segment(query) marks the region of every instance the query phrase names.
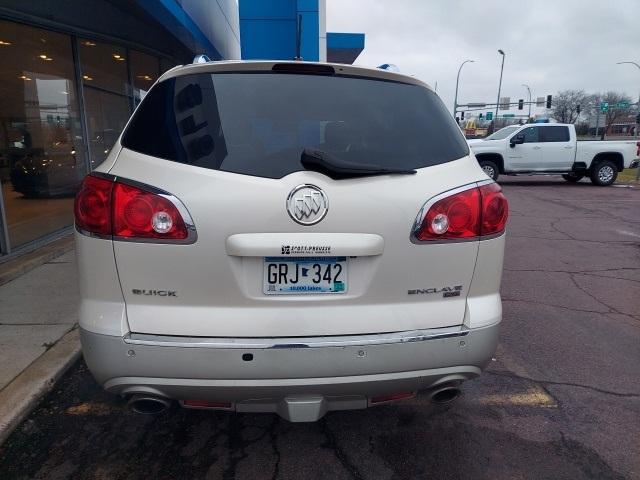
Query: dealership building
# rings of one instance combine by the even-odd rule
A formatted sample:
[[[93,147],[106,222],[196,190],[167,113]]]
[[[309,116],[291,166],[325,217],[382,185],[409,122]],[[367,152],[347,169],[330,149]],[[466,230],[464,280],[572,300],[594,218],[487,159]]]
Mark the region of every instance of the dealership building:
[[[22,0],[0,0],[0,262],[36,248],[71,232],[73,221],[73,196],[84,176],[102,162],[117,139],[133,110],[159,75],[175,65],[189,63],[196,54],[205,54],[212,60],[241,59],[295,59],[352,63],[364,47],[364,34],[326,32],[326,0],[239,0],[197,0],[78,0],[26,2]]]

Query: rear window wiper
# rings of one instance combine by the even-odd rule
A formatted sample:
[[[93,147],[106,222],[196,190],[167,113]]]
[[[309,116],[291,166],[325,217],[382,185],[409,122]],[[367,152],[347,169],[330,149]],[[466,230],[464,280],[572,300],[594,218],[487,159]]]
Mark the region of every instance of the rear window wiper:
[[[334,180],[368,176],[392,174],[413,174],[418,173],[413,169],[407,169],[388,167],[383,167],[378,165],[350,162],[340,159],[326,152],[319,150],[306,148],[302,151],[301,158],[301,164],[308,170],[316,171],[325,174]]]

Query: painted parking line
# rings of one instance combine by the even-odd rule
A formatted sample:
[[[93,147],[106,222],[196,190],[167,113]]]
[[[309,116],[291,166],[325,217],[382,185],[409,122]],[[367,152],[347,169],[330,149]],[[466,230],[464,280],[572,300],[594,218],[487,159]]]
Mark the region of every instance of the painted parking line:
[[[539,387],[532,387],[521,393],[511,393],[487,395],[479,399],[480,403],[485,405],[504,406],[538,407],[545,408],[557,408],[558,406],[554,399]]]

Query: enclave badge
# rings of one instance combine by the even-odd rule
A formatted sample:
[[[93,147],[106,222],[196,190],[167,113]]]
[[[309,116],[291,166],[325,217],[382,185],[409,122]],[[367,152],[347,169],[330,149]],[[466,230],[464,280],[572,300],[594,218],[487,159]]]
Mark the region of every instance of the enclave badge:
[[[328,211],[328,199],[325,193],[319,187],[309,184],[304,184],[296,187],[289,193],[287,200],[287,210],[291,218],[298,223],[304,225],[312,225],[321,221],[326,215]]]

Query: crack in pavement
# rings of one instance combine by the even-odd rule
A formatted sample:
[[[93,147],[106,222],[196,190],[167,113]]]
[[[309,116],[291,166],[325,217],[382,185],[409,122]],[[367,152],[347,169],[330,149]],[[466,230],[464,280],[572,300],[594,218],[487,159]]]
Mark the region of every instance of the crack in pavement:
[[[354,480],[364,480],[364,478],[355,464],[350,460],[342,449],[338,444],[334,434],[329,427],[327,423],[326,417],[318,422],[319,429],[326,439],[325,443],[321,446],[331,450],[344,468]]]
[[[581,291],[593,300],[603,306],[609,309],[610,313],[625,314],[615,308],[607,304],[588,291],[580,285],[574,277],[574,275],[578,275],[575,273],[568,273],[569,276],[573,284]]]
[[[570,382],[562,382],[538,379],[519,375],[512,373],[507,374],[489,370],[487,370],[483,373],[497,376],[524,380],[544,386],[550,385],[555,386],[565,386],[581,388],[592,390],[604,394],[625,398],[640,398],[640,394],[621,392],[617,392],[588,385]],[[551,396],[556,400],[555,397]]]
[[[536,199],[537,202],[545,202],[557,206],[574,210],[582,213],[585,215],[594,215],[596,212],[610,219],[614,219],[622,222],[626,222],[636,224],[640,224],[640,221],[631,220],[617,216],[610,212],[601,210],[596,208],[587,208],[576,205],[567,205],[566,200],[560,199],[557,200],[552,198],[535,195],[534,190],[529,197]],[[572,218],[576,220],[576,217]]]
[[[604,241],[584,239],[580,239],[575,237],[565,238],[552,238],[535,236],[519,235],[509,235],[510,238],[522,238],[538,240],[561,241],[571,241],[589,243],[611,245],[609,244],[620,245],[637,245],[638,242],[633,241],[629,240],[610,240]]]
[[[594,310],[579,309],[579,308],[563,306],[559,305],[546,303],[541,301],[532,300],[528,300],[509,298],[502,296],[502,302],[518,302],[535,304],[542,305],[550,307],[564,309],[577,312],[588,313],[602,314],[611,313],[618,313],[620,312],[608,311],[606,312]],[[623,314],[627,316],[629,315]]]
[[[585,274],[598,273],[602,272],[621,271],[632,270],[630,271],[640,270],[640,267],[621,267],[617,268],[613,268],[593,270],[570,271],[566,270],[557,270],[535,269],[514,269],[504,268],[503,271],[522,272],[532,272],[555,273],[562,273]],[[609,278],[617,278],[615,277],[606,277]]]

